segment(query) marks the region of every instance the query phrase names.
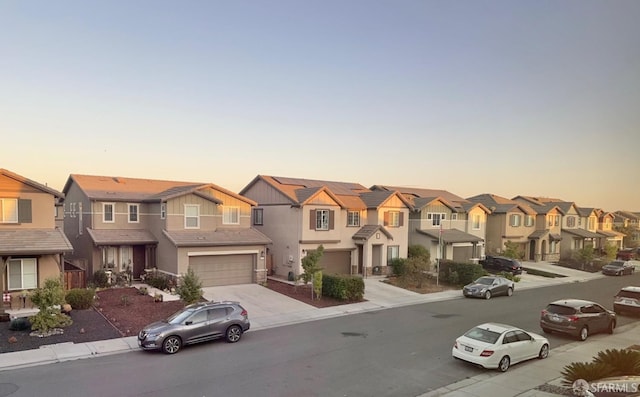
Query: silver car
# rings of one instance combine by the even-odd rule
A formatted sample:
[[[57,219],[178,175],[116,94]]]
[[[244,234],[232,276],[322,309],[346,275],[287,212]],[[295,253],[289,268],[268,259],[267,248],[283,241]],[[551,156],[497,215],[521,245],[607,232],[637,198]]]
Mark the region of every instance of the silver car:
[[[475,297],[489,299],[493,296],[502,295],[510,296],[513,294],[515,287],[515,283],[507,278],[499,276],[484,276],[477,279],[473,282],[463,287],[463,295],[466,297]]]
[[[165,320],[153,323],[143,328],[138,335],[138,346],[145,350],[160,350],[168,354],[173,354],[179,351],[182,346],[207,341],[224,337],[228,342],[233,343],[239,341],[243,333],[250,329],[250,324],[247,311],[237,302],[206,302],[188,305]]]

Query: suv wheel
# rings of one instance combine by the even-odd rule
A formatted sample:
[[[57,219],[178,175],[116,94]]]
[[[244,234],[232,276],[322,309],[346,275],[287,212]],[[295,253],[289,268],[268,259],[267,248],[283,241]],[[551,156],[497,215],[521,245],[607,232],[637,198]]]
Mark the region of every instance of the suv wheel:
[[[163,341],[162,348],[163,352],[167,354],[173,354],[177,353],[180,349],[182,345],[181,339],[179,337],[175,336],[169,336]]]
[[[589,334],[588,329],[585,325],[580,331],[578,338],[581,341],[585,341],[588,337]]]
[[[237,325],[232,325],[227,329],[226,334],[226,338],[227,342],[232,343],[234,343],[240,340],[242,333],[242,329]]]

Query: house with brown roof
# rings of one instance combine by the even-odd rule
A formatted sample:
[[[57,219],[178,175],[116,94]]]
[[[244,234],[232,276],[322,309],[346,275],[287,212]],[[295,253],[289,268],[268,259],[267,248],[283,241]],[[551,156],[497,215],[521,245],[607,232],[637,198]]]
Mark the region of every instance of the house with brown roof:
[[[301,260],[310,252],[322,245],[324,249],[320,264],[325,274],[369,275],[373,273],[386,273],[388,264],[395,258],[406,258],[408,250],[407,222],[410,204],[398,192],[372,191],[357,183],[353,183],[258,175],[239,193],[258,204],[253,210],[253,226],[261,231],[273,241],[268,253],[273,259],[273,273],[283,277],[296,277],[302,273]]]
[[[595,208],[576,207],[578,214],[576,227],[567,227],[563,229],[563,239],[561,245],[561,249],[563,253],[562,258],[570,258],[575,251],[582,249],[590,244],[594,249],[598,249],[598,243],[600,236],[596,233],[598,229],[598,216]]]
[[[491,212],[483,204],[472,202],[445,190],[381,185],[373,185],[370,190],[377,191],[399,191],[411,205],[411,210],[409,216],[409,245],[423,245],[430,253],[431,260],[443,259],[459,262],[469,262],[485,256],[485,240],[487,216]]]
[[[525,203],[512,200],[493,194],[480,194],[466,199],[472,202],[482,204],[491,211],[487,217],[486,234],[486,254],[491,255],[502,254],[505,250],[508,242],[517,244],[518,251],[522,253],[525,260],[535,261],[544,260],[557,253],[555,244],[549,244],[544,252],[542,245],[539,241],[544,234],[539,231],[536,221],[537,214],[533,208]]]
[[[636,212],[629,211],[623,210],[619,210],[614,212],[614,226],[628,230],[630,233],[626,237],[624,243],[625,247],[636,247],[640,246],[640,213]]]
[[[0,169],[0,255],[2,266],[1,278],[3,291],[12,296],[12,307],[17,308],[20,291],[39,288],[47,278],[61,277],[64,271],[64,257],[72,252],[73,248],[61,229],[55,225],[57,220],[63,218],[56,212],[60,200],[64,197],[62,193],[32,180],[5,169]]]
[[[611,245],[617,248],[618,250],[624,248],[623,241],[625,234],[614,230],[614,222],[615,216],[613,213],[605,211],[601,209],[596,209],[596,214],[598,218],[598,225],[596,233],[599,237],[597,247],[603,248],[607,245]]]
[[[100,269],[115,273],[130,272],[135,280],[152,268],[178,279],[192,268],[204,286],[212,286],[264,282],[266,278],[265,252],[271,241],[251,225],[251,210],[255,202],[214,184],[117,177],[71,174],[64,187],[65,199],[65,232],[75,251],[70,259],[90,275]]]
[[[529,260],[538,261],[546,261],[557,262],[561,256],[561,245],[563,226],[563,222],[565,211],[575,211],[575,208],[572,209],[572,203],[562,203],[558,200],[539,197],[519,195],[513,198],[514,201],[523,203],[531,207],[536,212],[536,220],[535,218],[536,229],[529,237],[531,244],[529,252]]]

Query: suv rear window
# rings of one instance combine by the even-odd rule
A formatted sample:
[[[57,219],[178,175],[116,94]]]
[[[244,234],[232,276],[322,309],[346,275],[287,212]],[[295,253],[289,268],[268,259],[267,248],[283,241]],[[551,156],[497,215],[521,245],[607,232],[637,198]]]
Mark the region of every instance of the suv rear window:
[[[627,298],[640,299],[640,293],[638,292],[628,291],[622,290],[618,292],[616,296],[619,297]]]
[[[552,313],[562,315],[571,315],[576,313],[576,309],[572,307],[565,306],[553,304],[551,304],[547,306],[546,311]]]

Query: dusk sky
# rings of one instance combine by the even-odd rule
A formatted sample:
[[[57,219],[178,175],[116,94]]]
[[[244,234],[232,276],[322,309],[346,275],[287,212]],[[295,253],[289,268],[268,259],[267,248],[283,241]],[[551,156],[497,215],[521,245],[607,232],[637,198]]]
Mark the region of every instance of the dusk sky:
[[[0,132],[2,148],[1,167],[61,191],[69,174],[102,175],[215,183],[237,193],[258,174],[350,182],[444,189],[463,197],[492,193],[509,198],[519,195],[555,197],[587,207],[640,212],[640,0],[422,1],[397,0],[185,1],[0,1]]]

